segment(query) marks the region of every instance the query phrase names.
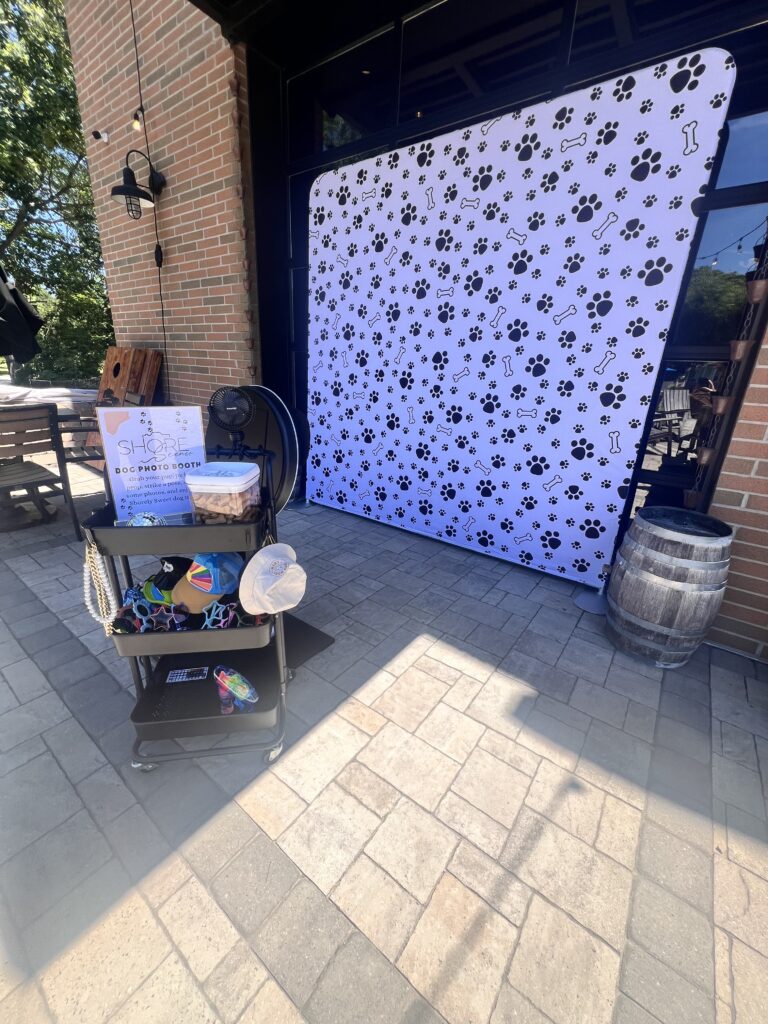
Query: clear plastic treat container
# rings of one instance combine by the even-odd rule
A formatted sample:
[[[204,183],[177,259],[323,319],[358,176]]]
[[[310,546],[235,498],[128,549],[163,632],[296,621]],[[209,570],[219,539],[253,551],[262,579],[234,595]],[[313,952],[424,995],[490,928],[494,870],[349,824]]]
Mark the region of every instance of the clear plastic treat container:
[[[200,468],[187,472],[185,478],[197,516],[202,521],[249,521],[255,519],[261,500],[260,469],[259,464],[232,461],[228,462],[207,462]]]

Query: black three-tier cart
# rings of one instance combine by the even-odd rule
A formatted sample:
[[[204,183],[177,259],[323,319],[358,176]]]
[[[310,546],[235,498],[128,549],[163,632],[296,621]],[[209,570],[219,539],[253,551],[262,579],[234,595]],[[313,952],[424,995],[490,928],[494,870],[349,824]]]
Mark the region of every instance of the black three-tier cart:
[[[285,732],[286,688],[290,673],[286,663],[284,623],[282,612],[269,616],[263,624],[231,628],[111,635],[118,653],[129,660],[137,700],[131,716],[135,731],[132,766],[146,772],[167,761],[245,751],[260,751],[268,764],[282,752]],[[133,586],[130,556],[152,556],[191,555],[197,552],[239,552],[246,560],[266,544],[277,540],[275,507],[269,470],[256,520],[247,524],[115,527],[115,511],[111,503],[96,511],[81,525],[86,539],[104,557],[109,581],[119,603],[124,589]],[[213,671],[220,663],[235,669],[253,683],[259,698],[251,711],[223,715]],[[199,749],[143,754],[141,746],[150,741],[223,734],[243,734],[243,742]],[[171,670],[208,667],[205,679],[170,684],[166,681]]]

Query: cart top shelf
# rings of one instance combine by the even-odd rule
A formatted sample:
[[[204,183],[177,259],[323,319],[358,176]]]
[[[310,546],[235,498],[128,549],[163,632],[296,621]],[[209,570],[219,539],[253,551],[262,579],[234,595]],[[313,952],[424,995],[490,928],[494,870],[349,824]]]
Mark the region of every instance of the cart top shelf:
[[[91,514],[82,524],[82,529],[88,541],[96,546],[101,554],[112,556],[191,554],[200,551],[233,551],[244,552],[257,550],[264,545],[266,509],[263,505],[255,522],[213,525],[114,527],[115,513],[113,505],[106,505]]]

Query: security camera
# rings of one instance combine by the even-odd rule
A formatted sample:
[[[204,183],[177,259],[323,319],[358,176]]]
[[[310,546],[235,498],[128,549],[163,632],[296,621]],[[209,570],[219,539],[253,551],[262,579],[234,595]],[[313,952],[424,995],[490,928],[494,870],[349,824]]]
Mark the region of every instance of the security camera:
[[[100,141],[106,144],[109,142],[109,136],[107,130],[93,130],[91,134],[96,141]]]

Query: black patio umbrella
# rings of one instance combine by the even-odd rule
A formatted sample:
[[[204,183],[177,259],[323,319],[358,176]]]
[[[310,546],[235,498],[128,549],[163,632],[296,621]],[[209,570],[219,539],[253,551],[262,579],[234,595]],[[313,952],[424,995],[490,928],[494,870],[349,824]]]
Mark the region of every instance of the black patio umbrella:
[[[16,362],[22,364],[30,360],[41,351],[35,337],[44,322],[35,309],[14,286],[10,286],[7,275],[0,266],[0,355],[13,357]]]

